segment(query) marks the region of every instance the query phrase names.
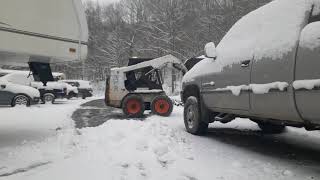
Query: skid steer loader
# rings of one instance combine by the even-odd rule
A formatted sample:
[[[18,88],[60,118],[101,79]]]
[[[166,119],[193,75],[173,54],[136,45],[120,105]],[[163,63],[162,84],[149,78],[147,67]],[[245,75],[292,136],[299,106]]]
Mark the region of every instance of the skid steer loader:
[[[121,108],[126,116],[132,118],[138,118],[143,116],[145,110],[151,110],[154,114],[162,116],[170,116],[173,109],[173,103],[169,97],[166,94],[162,87],[163,81],[159,71],[169,65],[184,73],[188,72],[182,61],[171,55],[167,55],[156,59],[142,59],[134,58],[130,59],[127,67],[115,68],[111,69],[111,73],[106,83],[105,101],[106,105],[117,108]]]

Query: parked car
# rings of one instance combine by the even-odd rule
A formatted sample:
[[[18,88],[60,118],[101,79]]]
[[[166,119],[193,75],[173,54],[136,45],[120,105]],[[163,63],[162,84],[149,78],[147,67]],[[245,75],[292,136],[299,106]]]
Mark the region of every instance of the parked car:
[[[184,103],[184,120],[187,131],[193,134],[200,134],[206,131],[209,123],[216,121],[227,123],[238,117],[244,117],[256,122],[264,132],[283,132],[286,126],[304,127],[308,130],[320,130],[320,112],[317,107],[320,100],[320,20],[320,1],[302,0],[275,0],[241,18],[229,31],[216,48],[214,43],[208,43],[205,48],[207,58],[197,64],[184,76],[181,96]]]
[[[86,97],[91,97],[93,96],[92,92],[93,93],[92,87],[89,81],[79,80],[62,80],[61,82],[67,83],[68,84],[72,86],[77,88],[78,90],[78,97],[82,97],[84,99],[88,98]]]
[[[45,87],[42,82],[38,82],[34,80],[32,75],[29,75],[29,72],[25,71],[16,71],[18,72],[13,72],[1,77],[5,80],[11,83],[18,85],[29,86],[36,89],[40,92],[40,96],[42,103],[54,103],[56,99],[61,99],[66,97],[68,92],[67,85],[67,84],[59,82],[48,82]]]
[[[13,107],[17,105],[29,106],[31,105],[38,104],[38,103],[40,99],[40,95],[39,91],[31,87],[22,85],[14,84],[7,81],[1,78],[0,79],[0,105],[5,106],[11,106]]]

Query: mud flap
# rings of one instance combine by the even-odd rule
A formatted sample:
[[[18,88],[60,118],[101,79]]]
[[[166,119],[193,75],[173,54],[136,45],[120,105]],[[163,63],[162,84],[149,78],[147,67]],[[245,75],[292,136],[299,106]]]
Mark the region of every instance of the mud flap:
[[[49,63],[31,62],[29,62],[29,67],[35,80],[35,81],[39,81],[42,82],[46,87],[47,82],[51,81],[55,81],[54,80],[52,73],[51,68]]]

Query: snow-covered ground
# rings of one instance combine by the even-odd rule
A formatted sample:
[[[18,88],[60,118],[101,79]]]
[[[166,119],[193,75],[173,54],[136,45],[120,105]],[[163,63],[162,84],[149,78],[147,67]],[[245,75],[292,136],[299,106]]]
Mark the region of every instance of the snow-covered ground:
[[[5,112],[6,122],[1,118],[0,135],[1,142],[0,149],[0,178],[11,180],[36,180],[51,179],[70,180],[74,179],[81,180],[98,180],[103,179],[118,180],[157,180],[161,179],[178,180],[203,180],[222,179],[227,180],[250,179],[254,180],[287,179],[320,179],[320,135],[319,131],[307,132],[302,129],[291,128],[285,133],[281,135],[262,135],[255,123],[242,119],[238,119],[230,124],[224,125],[217,123],[211,125],[208,135],[203,137],[194,136],[185,132],[182,115],[183,111],[182,107],[176,107],[171,117],[167,118],[155,116],[148,116],[143,120],[110,120],[98,127],[76,130],[70,115],[84,101],[80,100],[75,100],[61,105],[37,107],[29,109],[0,109],[1,117]]]
[[[76,110],[80,105],[88,100],[73,99],[68,101],[66,100],[57,101],[57,104],[51,105],[36,105],[29,108],[23,107],[10,108],[8,107],[0,107],[0,176],[12,173],[34,166],[38,164],[46,163],[64,155],[64,151],[68,150],[67,145],[72,141],[67,138],[71,137],[74,132],[74,124],[71,119],[72,112]]]

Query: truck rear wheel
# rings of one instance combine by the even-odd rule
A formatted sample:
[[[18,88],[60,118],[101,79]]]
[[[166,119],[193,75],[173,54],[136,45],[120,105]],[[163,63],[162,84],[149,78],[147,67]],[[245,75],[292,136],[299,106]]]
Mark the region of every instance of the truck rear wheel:
[[[143,116],[145,109],[144,101],[143,100],[140,96],[136,95],[129,95],[124,99],[122,107],[124,113],[127,117],[134,118],[141,118]]]
[[[163,96],[158,96],[152,101],[151,105],[151,109],[152,113],[156,114],[157,115],[166,117],[170,116],[173,110],[173,103],[171,99],[169,97],[165,96],[161,95]]]
[[[187,132],[188,132],[195,135],[202,135],[206,133],[208,128],[208,126],[209,124],[203,121],[202,118],[199,102],[197,98],[193,96],[190,96],[186,101],[184,108],[184,122]]]

